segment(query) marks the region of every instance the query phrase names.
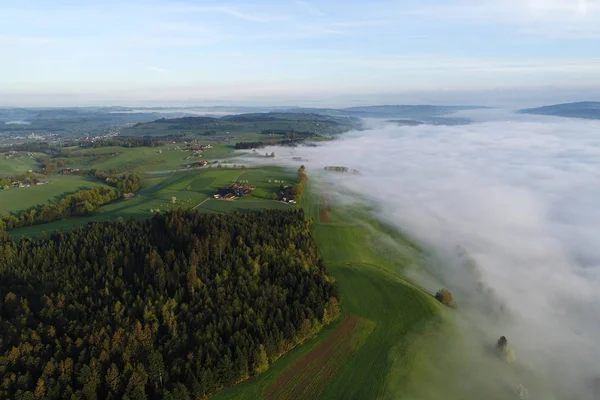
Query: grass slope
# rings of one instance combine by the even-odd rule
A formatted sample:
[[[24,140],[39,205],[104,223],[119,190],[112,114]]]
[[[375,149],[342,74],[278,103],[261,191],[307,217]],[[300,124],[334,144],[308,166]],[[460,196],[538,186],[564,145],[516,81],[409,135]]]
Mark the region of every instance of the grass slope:
[[[98,184],[99,182],[80,176],[68,176],[54,175],[50,177],[48,184],[40,186],[35,185],[27,188],[13,188],[6,190],[0,190],[0,215],[4,215],[13,212],[24,210],[39,205],[54,201],[65,196],[66,194],[75,192],[79,190],[89,189]]]
[[[25,153],[19,153],[18,155],[9,157],[5,156],[0,156],[0,177],[5,177],[14,176],[20,174],[25,173],[30,170],[34,170],[38,168],[35,158],[30,156]]]
[[[164,171],[182,169],[194,162],[205,160],[213,160],[236,156],[232,145],[214,143],[213,148],[204,150],[202,157],[194,157],[192,152],[181,150],[182,144],[169,144],[157,147],[139,147],[135,148],[115,147],[105,147],[94,149],[75,149],[68,159],[71,167],[86,169],[94,168],[100,170],[115,170],[133,172]]]
[[[334,331],[313,350],[295,363],[280,376],[275,383],[269,386],[265,394],[265,398],[270,400],[285,399],[313,399],[321,397],[331,377],[335,375],[349,357],[360,349],[375,327],[375,322],[353,316],[348,316],[343,321]]]

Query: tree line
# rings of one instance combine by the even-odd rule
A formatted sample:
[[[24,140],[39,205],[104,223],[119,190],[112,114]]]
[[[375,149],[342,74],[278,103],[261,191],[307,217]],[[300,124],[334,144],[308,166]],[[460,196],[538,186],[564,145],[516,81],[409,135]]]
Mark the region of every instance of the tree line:
[[[302,165],[301,166],[298,170],[298,181],[293,190],[294,198],[299,201],[302,197],[305,189],[305,185],[307,181],[308,178],[305,171],[305,167],[306,166]]]
[[[132,193],[138,191],[141,187],[141,177],[135,173],[120,177],[106,176],[98,172],[97,178],[103,180],[108,185],[113,186],[116,190],[104,185],[97,185],[88,190],[82,190],[66,196],[55,203],[49,203],[0,218],[0,231],[8,230],[47,223],[67,218],[85,216],[89,215],[99,208],[121,198],[127,193]]]
[[[67,218],[89,215],[99,207],[109,203],[118,199],[118,193],[113,189],[103,185],[97,185],[93,188],[88,190],[83,190],[66,196],[56,203],[48,203],[42,206],[34,207],[16,214],[5,216],[0,219],[0,231],[13,229],[51,222]]]
[[[122,196],[127,193],[132,193],[136,192],[141,189],[142,183],[140,175],[134,173],[126,175],[118,176],[110,175],[104,172],[94,169],[87,171],[89,175],[113,187],[117,188],[119,195]]]
[[[338,290],[334,279],[327,274],[302,210],[220,215],[178,210],[142,221],[96,223],[64,233],[57,232],[39,239],[24,238],[18,241],[0,233],[0,398],[23,399],[202,399],[219,390],[266,371],[274,361],[339,315]]]
[[[298,179],[297,183],[293,186],[285,186],[281,184],[278,192],[274,192],[270,195],[272,200],[281,200],[286,201],[293,200],[298,201],[302,198],[304,191],[306,182],[308,178],[305,171],[305,167],[306,166],[302,165],[298,170]]]
[[[252,149],[265,147],[267,144],[261,141],[257,141],[259,142],[236,142],[234,148],[237,149],[241,149],[243,150]]]

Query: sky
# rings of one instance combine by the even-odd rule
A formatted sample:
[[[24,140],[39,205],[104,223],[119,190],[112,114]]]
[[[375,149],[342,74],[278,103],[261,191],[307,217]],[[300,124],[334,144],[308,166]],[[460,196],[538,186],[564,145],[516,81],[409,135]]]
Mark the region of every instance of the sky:
[[[387,224],[391,224],[417,241],[434,259],[430,270],[437,280],[408,267],[400,270],[433,294],[442,286],[450,289],[458,303],[456,317],[463,319],[456,326],[466,337],[475,336],[468,346],[480,354],[482,345],[494,344],[500,335],[505,335],[515,350],[519,367],[532,369],[550,392],[530,398],[549,399],[581,398],[574,395],[600,376],[598,364],[600,324],[597,311],[600,305],[600,237],[597,233],[600,222],[600,190],[598,183],[600,176],[600,122],[562,118],[506,115],[500,110],[473,111],[476,123],[462,126],[433,126],[401,127],[380,122],[368,130],[349,133],[339,140],[322,143],[315,147],[267,148],[267,152],[275,151],[275,162],[299,168],[293,157],[302,157],[310,181],[328,194],[334,209],[341,203],[354,201],[371,206],[373,216]],[[326,173],[323,168],[329,164],[358,169],[360,174]],[[520,376],[506,382],[509,388],[516,388],[519,383],[529,386]],[[465,256],[466,252],[477,269],[465,268]],[[249,161],[274,162],[269,159],[249,157]],[[480,372],[473,371],[478,380],[483,378]],[[378,236],[375,243],[386,240]]]
[[[600,94],[600,0],[434,0],[312,1],[308,0],[208,1],[114,1],[21,0],[0,2],[0,51],[3,56],[0,65],[0,105],[97,102],[160,102],[237,103],[249,102],[330,103],[421,101],[439,98],[445,103],[456,103],[462,99],[485,102],[551,98],[571,100]]]

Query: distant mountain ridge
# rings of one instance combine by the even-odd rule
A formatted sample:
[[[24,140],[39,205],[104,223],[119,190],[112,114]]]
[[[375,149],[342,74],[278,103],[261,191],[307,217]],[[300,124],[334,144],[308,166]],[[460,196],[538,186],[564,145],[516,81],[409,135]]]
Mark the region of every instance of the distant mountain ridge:
[[[367,118],[409,118],[414,119],[443,116],[451,114],[458,111],[482,109],[490,108],[483,106],[448,106],[426,105],[375,105],[371,106],[359,106],[344,108],[304,108],[300,107],[287,109],[275,112],[298,113],[312,113],[324,115],[352,117]]]
[[[525,114],[544,115],[586,119],[593,119],[595,120],[600,119],[600,102],[592,101],[586,101],[582,102],[566,103],[533,108],[523,109],[518,111],[518,113]]]

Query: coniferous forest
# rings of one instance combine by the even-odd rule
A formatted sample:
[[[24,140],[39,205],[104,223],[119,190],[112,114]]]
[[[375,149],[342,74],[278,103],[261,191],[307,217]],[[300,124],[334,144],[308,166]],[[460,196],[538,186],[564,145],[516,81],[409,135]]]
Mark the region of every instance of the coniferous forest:
[[[146,220],[91,224],[66,233],[57,232],[39,239],[24,238],[16,241],[0,231],[0,399],[198,399],[265,371],[274,360],[336,318],[339,313],[337,286],[333,278],[327,275],[310,232],[310,223],[301,211],[265,211],[244,214],[210,215],[178,210]]]

